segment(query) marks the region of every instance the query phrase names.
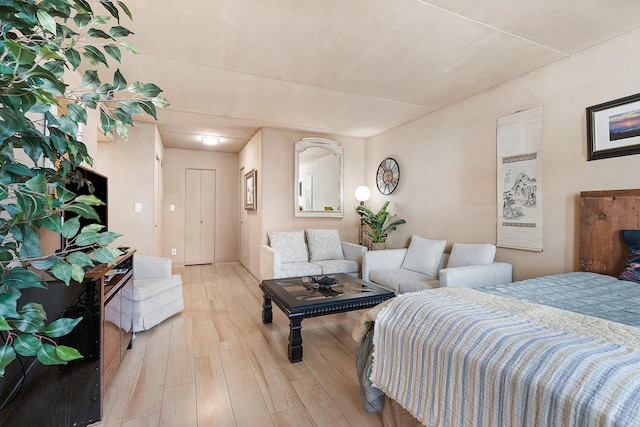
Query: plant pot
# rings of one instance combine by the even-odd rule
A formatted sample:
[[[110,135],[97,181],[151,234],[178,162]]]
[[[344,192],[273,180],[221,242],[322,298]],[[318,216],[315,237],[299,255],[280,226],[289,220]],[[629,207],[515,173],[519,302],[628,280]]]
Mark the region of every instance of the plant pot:
[[[377,243],[371,242],[369,245],[369,250],[383,250],[387,249],[387,242],[383,242]]]

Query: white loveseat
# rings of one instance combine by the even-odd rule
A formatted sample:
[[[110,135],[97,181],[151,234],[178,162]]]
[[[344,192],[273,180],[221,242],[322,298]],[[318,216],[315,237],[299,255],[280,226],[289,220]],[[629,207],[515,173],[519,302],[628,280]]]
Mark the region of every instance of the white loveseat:
[[[485,286],[512,283],[512,264],[493,261],[496,249],[492,244],[454,244],[450,254],[444,252],[446,241],[426,239],[413,235],[409,248],[369,251],[363,255],[362,279],[370,281],[392,290],[398,294],[442,287],[460,286],[474,288]]]
[[[361,268],[362,256],[368,249],[363,246],[341,241],[337,230],[317,230],[309,229],[304,231],[268,232],[269,244],[261,246],[260,261],[260,280],[327,274],[344,273],[359,277]]]

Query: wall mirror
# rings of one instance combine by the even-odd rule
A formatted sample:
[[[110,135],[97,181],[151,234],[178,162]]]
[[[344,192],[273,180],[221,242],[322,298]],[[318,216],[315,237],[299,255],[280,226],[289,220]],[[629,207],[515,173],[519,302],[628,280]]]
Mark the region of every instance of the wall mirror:
[[[322,138],[305,138],[295,143],[295,169],[294,208],[296,217],[343,217],[343,147],[334,141]]]

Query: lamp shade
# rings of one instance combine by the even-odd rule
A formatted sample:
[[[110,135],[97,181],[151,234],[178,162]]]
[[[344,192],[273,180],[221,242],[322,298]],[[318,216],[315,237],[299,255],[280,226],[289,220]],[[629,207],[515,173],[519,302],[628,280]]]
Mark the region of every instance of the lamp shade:
[[[366,202],[369,198],[371,193],[370,192],[369,188],[365,186],[360,186],[356,188],[355,192],[355,196],[358,201],[362,202]]]

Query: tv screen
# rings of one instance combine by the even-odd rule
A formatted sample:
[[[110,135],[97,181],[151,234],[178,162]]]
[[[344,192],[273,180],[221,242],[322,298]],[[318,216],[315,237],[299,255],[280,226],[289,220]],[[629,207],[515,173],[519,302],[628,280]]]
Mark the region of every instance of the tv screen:
[[[102,201],[105,205],[94,206],[96,212],[99,218],[97,222],[105,227],[102,231],[107,231],[108,227],[108,178],[105,176],[82,166],[76,169],[76,175],[83,179],[81,182],[68,182],[64,187],[78,195],[93,195]],[[72,212],[63,212],[63,221],[70,219],[79,215]],[[81,228],[91,223],[96,223],[96,221],[80,217]],[[63,237],[61,240],[61,250],[66,246],[66,241]]]

